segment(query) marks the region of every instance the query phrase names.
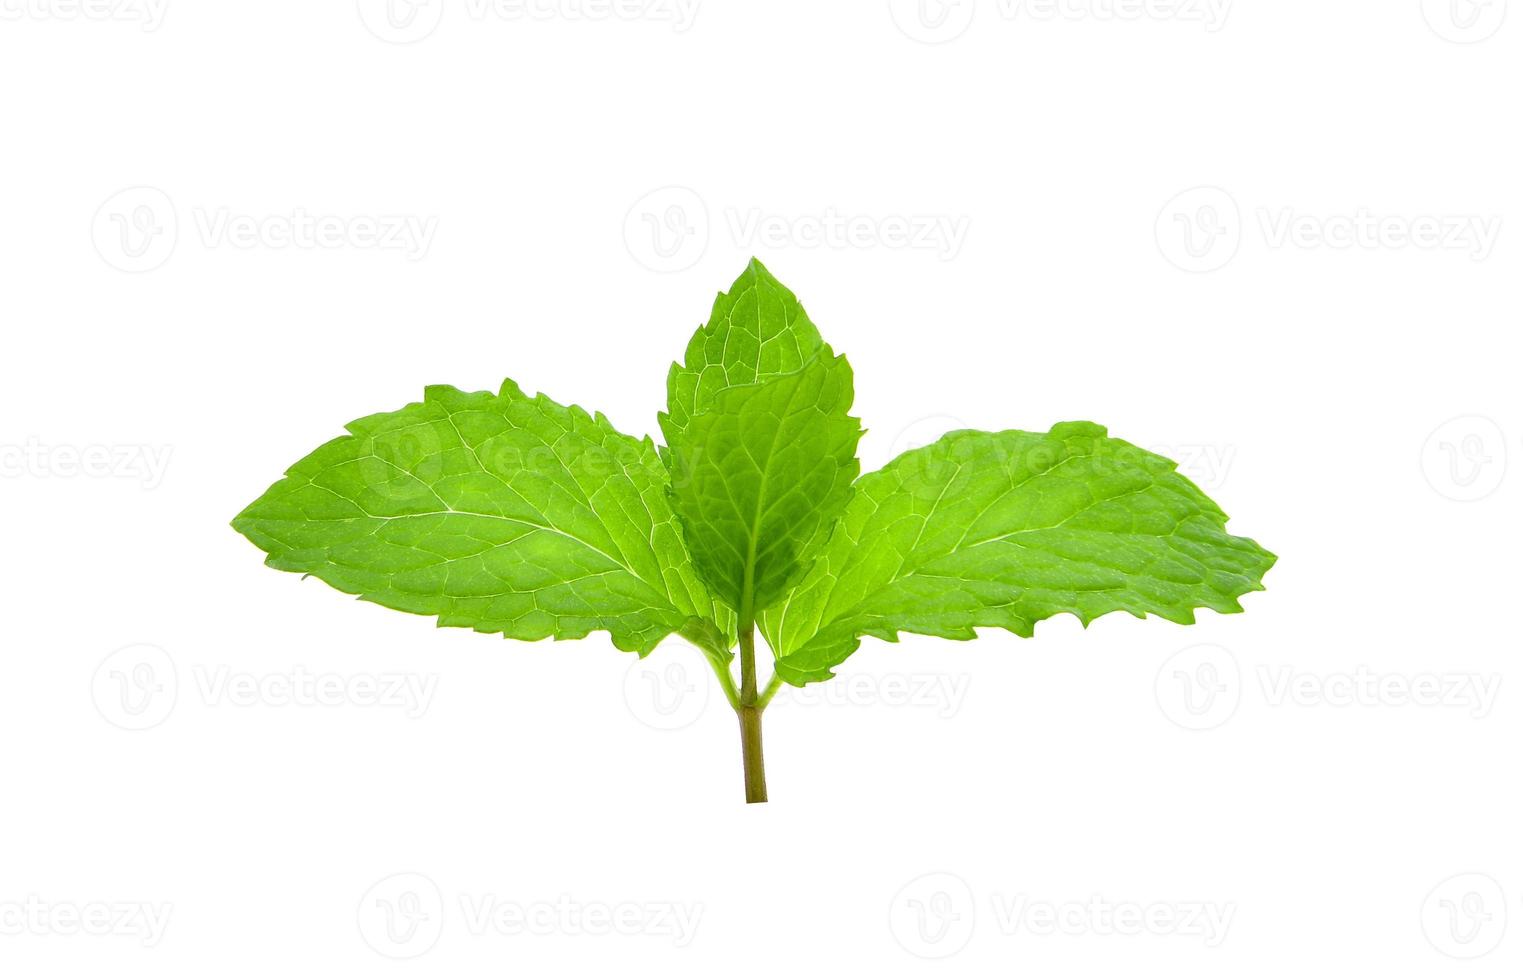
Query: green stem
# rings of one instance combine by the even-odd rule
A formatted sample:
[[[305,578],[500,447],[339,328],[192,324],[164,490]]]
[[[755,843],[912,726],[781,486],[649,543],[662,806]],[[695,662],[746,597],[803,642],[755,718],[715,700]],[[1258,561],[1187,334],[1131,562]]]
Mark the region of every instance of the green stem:
[[[761,728],[762,709],[755,706],[742,706],[738,712],[741,730],[746,803],[765,803],[767,799]]]
[[[749,620],[742,623],[739,632],[739,646],[741,665],[741,681],[737,713],[740,721],[746,803],[767,802],[761,727],[762,704],[758,703],[756,676],[754,622]]]
[[[739,633],[739,641],[741,668],[741,676],[740,699],[743,706],[755,705],[757,700],[756,672],[754,634],[754,623],[745,623]]]
[[[717,630],[695,620],[681,631],[683,636],[700,648],[709,662],[731,706],[736,712],[740,722],[745,790],[747,803],[767,802],[761,728],[762,712],[780,687],[781,678],[774,672],[765,690],[758,695],[754,617],[744,616],[738,632],[741,679],[738,691],[731,672],[729,651],[722,649]]]
[[[769,683],[760,696],[756,706],[760,709],[765,709],[781,686],[782,682],[782,678],[774,671]]]
[[[710,654],[709,651],[705,651],[708,660],[732,709],[740,710],[740,701],[728,663],[721,655]]]
[[[740,707],[739,697],[729,666],[731,655],[729,650],[721,645],[720,633],[710,625],[704,630],[705,625],[696,620],[681,631],[681,635],[700,649],[712,668],[731,707],[738,711]]]

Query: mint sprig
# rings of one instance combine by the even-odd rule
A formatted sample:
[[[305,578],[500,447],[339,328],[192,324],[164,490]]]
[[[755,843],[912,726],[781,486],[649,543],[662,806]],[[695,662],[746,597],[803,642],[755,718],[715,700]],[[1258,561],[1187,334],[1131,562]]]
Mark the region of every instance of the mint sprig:
[[[1226,515],[1166,459],[1114,438],[1092,422],[1063,423],[1046,433],[958,431],[859,477],[851,368],[828,347],[792,293],[753,259],[668,374],[668,409],[659,416],[666,447],[617,432],[605,417],[523,392],[510,380],[495,394],[431,386],[420,403],[361,419],[301,460],[232,522],[278,569],[302,573],[386,607],[437,617],[437,623],[525,640],[579,638],[605,630],[618,648],[645,656],[674,633],[701,648],[740,720],[747,801],[766,800],[760,717],[779,685],[823,681],[870,636],[894,642],[902,632],[970,640],[981,625],[1031,637],[1036,622],[1065,611],[1087,622],[1115,610],[1191,624],[1196,608],[1238,613],[1240,595],[1257,590],[1276,558],[1252,541],[1226,533]],[[769,683],[758,683],[755,637],[760,631],[775,657]]]

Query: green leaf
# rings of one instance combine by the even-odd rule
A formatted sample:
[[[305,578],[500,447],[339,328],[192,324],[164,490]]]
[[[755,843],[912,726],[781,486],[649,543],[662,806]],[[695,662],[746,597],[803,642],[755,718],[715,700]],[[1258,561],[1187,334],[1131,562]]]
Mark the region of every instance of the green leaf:
[[[881,470],[863,476],[819,563],[786,601],[761,618],[782,678],[796,685],[825,679],[868,635],[894,642],[901,631],[956,639],[974,639],[974,627],[1000,627],[1029,638],[1037,621],[1067,611],[1087,623],[1114,610],[1191,624],[1196,608],[1239,613],[1238,596],[1262,589],[1261,580],[1276,558],[1250,540],[1225,533],[1226,515],[1168,460],[1106,435],[1104,428],[1085,421],[1056,425],[1050,433],[958,431],[929,446],[904,453]]]
[[[808,569],[846,503],[860,468],[854,452],[862,431],[858,420],[847,415],[852,399],[852,372],[844,357],[831,357],[827,348],[801,370],[752,385],[726,389],[681,432],[672,433],[673,503],[685,530],[685,538],[699,572],[718,597],[740,613],[741,621],[781,600]]]
[[[670,440],[672,432],[681,432],[696,414],[706,411],[718,394],[729,387],[748,385],[798,371],[824,348],[820,334],[792,293],[754,257],[728,292],[717,296],[708,322],[691,337],[683,364],[673,363],[668,376],[668,409],[659,419]]]
[[[268,553],[267,565],[316,576],[334,587],[391,608],[438,617],[438,625],[466,627],[523,640],[578,638],[605,629],[619,648],[645,654],[671,632],[712,636],[712,618],[725,625],[719,635],[733,635],[733,621],[717,609],[690,564],[670,505],[668,475],[652,444],[617,432],[605,417],[525,394],[509,380],[497,395],[438,386],[426,389],[424,402],[354,421],[348,435],[330,441],[300,461],[235,519],[232,526]]]
[[[860,422],[848,415],[853,396],[851,369],[825,343],[794,295],[754,258],[729,291],[718,296],[709,320],[690,340],[684,364],[673,364],[668,380],[668,410],[658,418],[668,443],[664,456],[673,474],[674,500],[696,566],[709,588],[747,623],[764,607],[781,600],[817,557],[851,493],[851,484],[860,470],[854,452],[861,433]]]

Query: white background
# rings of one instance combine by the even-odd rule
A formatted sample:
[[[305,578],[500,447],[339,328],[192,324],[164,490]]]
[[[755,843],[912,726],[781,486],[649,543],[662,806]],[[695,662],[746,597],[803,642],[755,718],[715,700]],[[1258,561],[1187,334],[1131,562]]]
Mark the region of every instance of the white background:
[[[1505,2],[1391,0],[951,2],[636,4],[633,18],[557,0],[533,7],[383,3],[0,0],[0,322],[4,322],[0,590],[8,613],[0,701],[7,787],[0,810],[0,972],[14,977],[761,975],[1505,977],[1523,970],[1523,846],[1519,842],[1516,546],[1523,512],[1523,402],[1518,397],[1521,18]],[[602,638],[534,646],[445,629],[271,570],[226,522],[294,461],[358,416],[415,401],[427,382],[495,389],[504,376],[653,432],[667,366],[752,253],[789,284],[856,371],[867,469],[954,426],[1039,428],[1077,417],[1170,455],[1281,561],[1239,617],[1044,622],[1033,641],[991,631],[976,643],[868,641],[832,685],[778,698],[766,721],[770,805],[743,806],[737,728],[697,654],[673,639],[641,665]],[[321,704],[301,692],[313,679],[340,689]]]

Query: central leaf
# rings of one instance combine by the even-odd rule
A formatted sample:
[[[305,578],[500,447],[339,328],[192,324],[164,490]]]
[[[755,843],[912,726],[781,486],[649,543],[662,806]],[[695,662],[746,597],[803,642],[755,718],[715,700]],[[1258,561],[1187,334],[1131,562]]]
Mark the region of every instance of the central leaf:
[[[668,379],[668,409],[659,419],[667,435],[685,428],[694,415],[706,410],[723,390],[799,371],[825,347],[819,333],[792,292],[754,258],[728,291],[717,296],[708,322],[696,332],[687,345],[684,363],[672,365]]]
[[[695,568],[716,597],[738,611],[743,628],[761,611],[782,600],[810,569],[849,499],[860,468],[855,453],[862,432],[859,420],[848,415],[853,398],[853,372],[844,357],[834,356],[791,292],[754,260],[730,290],[718,298],[709,322],[692,338],[684,365],[674,365],[669,380],[669,410],[660,417],[672,476],[673,509],[679,517]]]
[[[681,520],[696,569],[717,596],[743,614],[763,610],[781,600],[808,569],[849,498],[859,467],[854,453],[861,431],[858,420],[847,415],[852,398],[852,372],[843,357],[821,356],[797,373],[722,392],[712,410],[695,417],[672,448],[674,509]]]

